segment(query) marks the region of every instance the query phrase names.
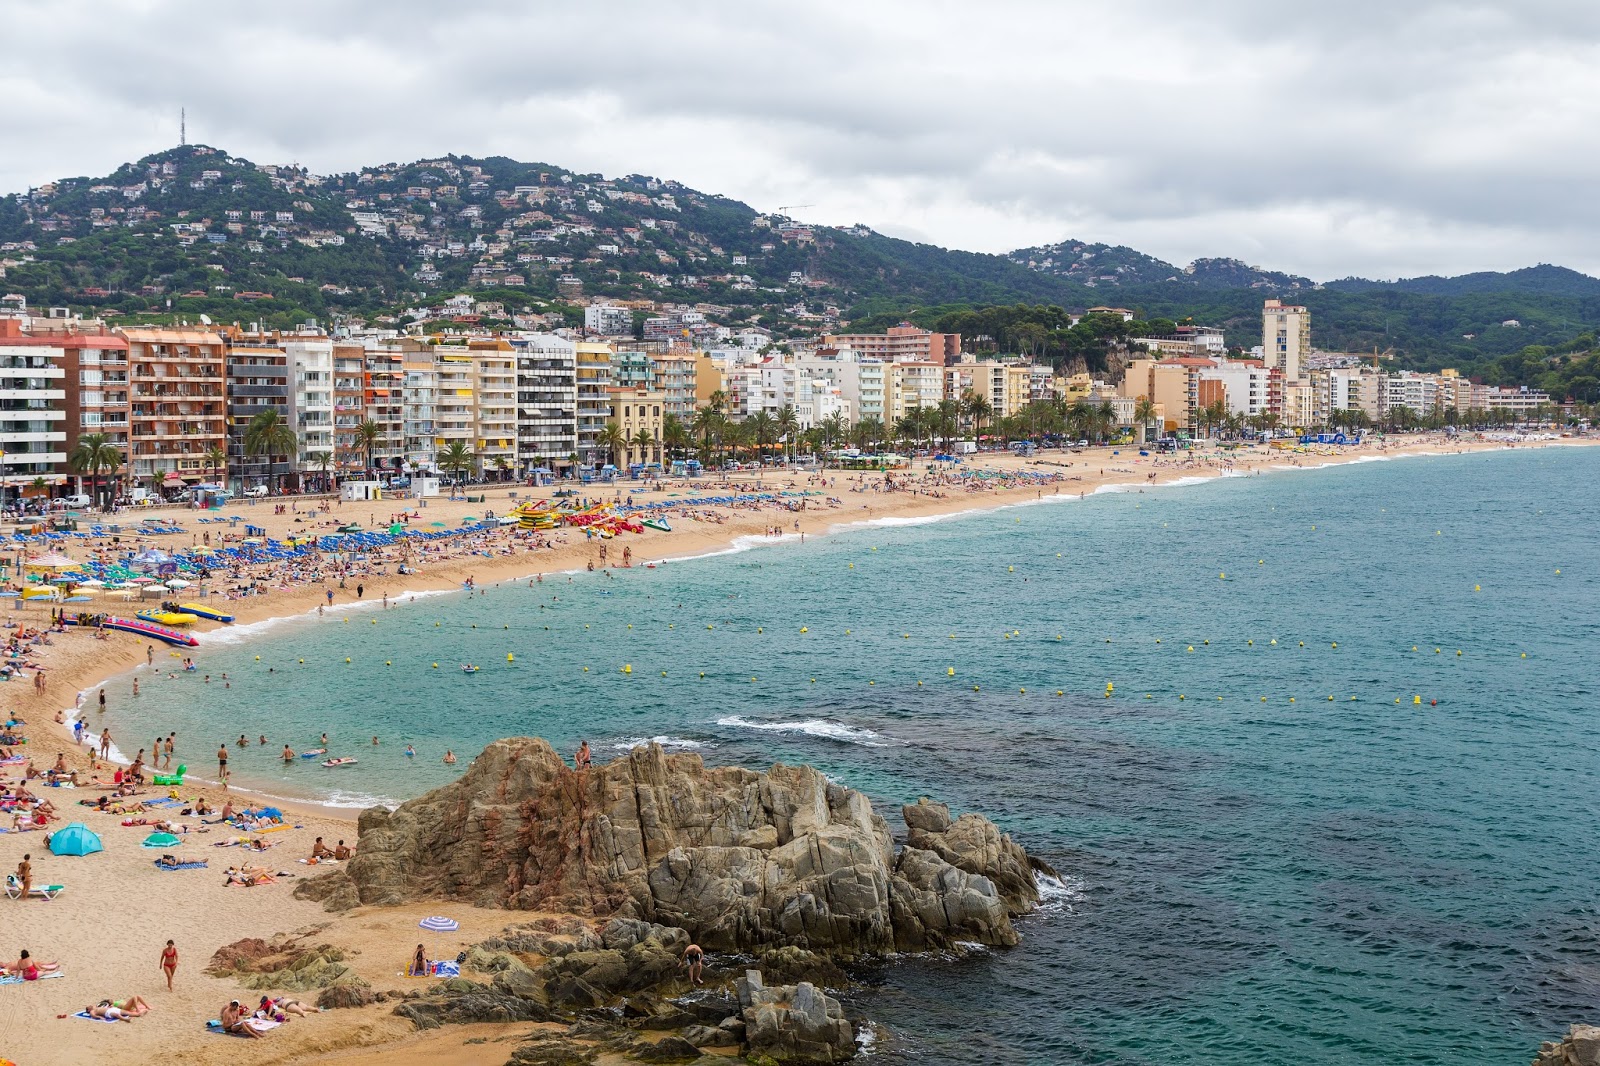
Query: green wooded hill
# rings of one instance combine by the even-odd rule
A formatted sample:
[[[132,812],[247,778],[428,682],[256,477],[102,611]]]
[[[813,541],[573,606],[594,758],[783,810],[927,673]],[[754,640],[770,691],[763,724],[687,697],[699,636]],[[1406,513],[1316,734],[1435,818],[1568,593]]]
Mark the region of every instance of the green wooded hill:
[[[1074,310],[1101,304],[1131,308],[1143,317],[1219,324],[1243,348],[1257,342],[1261,301],[1275,295],[1311,307],[1315,344],[1330,350],[1394,350],[1401,366],[1481,365],[1533,345],[1555,349],[1600,326],[1600,280],[1546,264],[1517,271],[1385,282],[1348,278],[1326,284],[1217,257],[1179,267],[1129,248],[1066,241],[993,256],[904,241],[861,227],[803,226],[730,199],[641,174],[610,178],[500,157],[450,156],[320,177],[301,168],[263,166],[207,146],[186,146],[153,154],[98,178],[76,177],[0,198],[0,290],[45,305],[128,316],[170,313],[279,325],[343,315],[374,319],[462,292],[480,293],[513,309],[556,310],[593,295],[724,305],[727,321],[760,321],[782,336],[816,329],[815,315],[831,307],[852,327],[1016,303]]]

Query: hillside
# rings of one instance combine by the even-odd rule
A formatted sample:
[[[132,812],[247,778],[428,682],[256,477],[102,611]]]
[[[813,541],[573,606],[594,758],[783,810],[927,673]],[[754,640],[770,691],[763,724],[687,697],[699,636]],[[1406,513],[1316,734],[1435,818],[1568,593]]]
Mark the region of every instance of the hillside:
[[[1109,302],[1154,318],[1189,319],[1225,327],[1237,344],[1253,344],[1263,297],[1277,295],[1311,306],[1317,346],[1329,349],[1396,349],[1405,364],[1422,366],[1496,358],[1531,344],[1558,345],[1600,324],[1600,281],[1560,267],[1389,282],[1348,279],[1325,284],[1228,259],[1202,258],[1182,268],[1129,248],[1069,240],[992,256],[897,240],[862,227],[809,226],[668,180],[641,175],[610,178],[500,157],[451,156],[319,177],[301,168],[258,164],[203,145],[157,152],[101,178],[75,177],[0,199],[0,292],[110,316],[177,314],[285,326],[310,318],[400,321],[405,311],[465,291],[518,309],[557,312],[597,295],[715,306],[721,322],[759,321],[783,338],[841,325],[993,305],[1039,304],[1072,310]]]

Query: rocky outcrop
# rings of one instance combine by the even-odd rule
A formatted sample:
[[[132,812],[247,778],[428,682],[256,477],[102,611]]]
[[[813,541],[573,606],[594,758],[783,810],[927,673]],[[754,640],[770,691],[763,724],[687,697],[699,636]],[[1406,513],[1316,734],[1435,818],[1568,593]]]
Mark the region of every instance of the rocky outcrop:
[[[823,1064],[849,1061],[856,1053],[853,1028],[845,1018],[840,1004],[808,982],[790,986],[764,987],[760,971],[750,970],[737,982],[745,1040],[751,1056],[767,1056],[781,1062]]]
[[[261,991],[270,990],[308,992],[336,987],[368,988],[368,983],[345,964],[343,951],[330,945],[304,946],[298,937],[282,937],[269,942],[255,938],[248,938],[220,948],[207,965],[206,972],[216,976],[234,977],[246,988]]]
[[[988,820],[972,813],[953,820],[945,807],[927,802],[907,807],[908,845],[897,854],[887,826],[863,794],[831,783],[812,767],[775,765],[765,774],[734,767],[707,768],[696,754],[668,754],[654,744],[605,765],[573,772],[542,739],[514,738],[491,743],[459,780],[391,810],[376,807],[361,815],[358,855],[341,871],[303,886],[298,893],[335,908],[445,898],[486,906],[568,912],[680,928],[708,949],[750,951],[789,945],[838,957],[943,947],[962,940],[1004,946],[1017,941],[1010,920],[1038,901],[1028,856]]]
[[[1538,1055],[1533,1061],[1533,1066],[1600,1066],[1600,1027],[1574,1024],[1562,1041],[1548,1041],[1542,1044]]]

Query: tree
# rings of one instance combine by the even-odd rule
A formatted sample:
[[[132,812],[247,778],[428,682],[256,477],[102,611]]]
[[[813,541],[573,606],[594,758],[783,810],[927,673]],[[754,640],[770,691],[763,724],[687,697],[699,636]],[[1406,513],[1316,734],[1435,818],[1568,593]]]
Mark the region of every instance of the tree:
[[[669,413],[664,416],[662,426],[662,442],[669,458],[686,450],[692,443],[692,438],[688,430],[677,416]]]
[[[644,464],[651,463],[651,450],[656,440],[649,429],[643,427],[637,431],[632,441],[633,445],[637,447],[639,452],[639,463]]]
[[[318,451],[307,456],[308,462],[320,472],[322,491],[327,491],[330,483],[329,478],[329,471],[333,464],[334,458],[330,451]]]
[[[382,427],[375,421],[371,419],[366,419],[355,425],[354,436],[357,445],[365,456],[366,468],[365,472],[370,474],[374,467],[374,455],[376,447],[383,435]]]
[[[491,462],[498,475],[499,481],[505,481],[510,467],[509,461],[505,455],[496,455]]]
[[[776,436],[776,420],[764,410],[760,410],[746,421],[754,437],[756,447],[760,457],[764,457],[768,441]]]
[[[68,458],[69,469],[80,475],[87,473],[91,476],[92,492],[99,504],[104,507],[104,501],[100,500],[100,471],[107,470],[114,476],[121,463],[121,452],[110,440],[108,435],[101,433],[93,433],[82,435]]]
[[[799,422],[797,413],[792,405],[786,405],[779,410],[774,420],[776,432],[786,441],[785,451],[787,455],[789,444],[793,444],[799,432]]]
[[[267,457],[269,465],[275,465],[280,455],[288,462],[298,453],[299,442],[294,430],[276,409],[268,408],[252,417],[244,433],[244,447],[247,455]]]
[[[986,398],[968,389],[961,402],[963,414],[968,418],[975,437],[981,435],[984,427],[993,414],[992,406]]]
[[[628,437],[618,424],[614,422],[609,422],[597,433],[597,443],[606,450],[607,456],[613,465],[621,467],[624,461],[624,452],[628,443]]]
[[[704,443],[703,449],[705,461],[714,464],[713,440],[720,436],[726,425],[726,419],[713,402],[705,406],[697,409],[690,428],[691,432],[702,436]],[[712,393],[712,401],[716,400],[720,393]]]
[[[217,482],[217,471],[220,469],[225,471],[228,457],[226,449],[219,445],[214,445],[208,449],[203,458],[211,472],[211,481]]]
[[[436,459],[436,463],[440,469],[453,473],[456,477],[456,484],[460,483],[462,471],[470,470],[475,461],[475,455],[469,446],[461,440],[452,440]]]
[[[1137,443],[1144,444],[1148,438],[1148,431],[1151,423],[1157,416],[1157,406],[1149,397],[1140,396],[1136,402],[1134,410],[1134,417],[1138,432],[1138,438]]]

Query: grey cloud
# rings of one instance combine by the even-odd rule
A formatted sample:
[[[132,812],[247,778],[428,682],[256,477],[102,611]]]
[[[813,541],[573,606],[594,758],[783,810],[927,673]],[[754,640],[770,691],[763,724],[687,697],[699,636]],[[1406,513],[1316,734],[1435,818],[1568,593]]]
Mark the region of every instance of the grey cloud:
[[[298,161],[323,172],[444,152],[501,153],[589,170],[652,172],[764,206],[810,201],[807,216],[987,251],[1072,237],[1127,244],[1174,261],[1221,253],[1313,276],[1450,272],[1552,260],[1594,271],[1600,219],[1585,178],[1597,161],[1586,134],[1600,117],[1600,5],[1556,0],[1413,3],[1367,0],[1295,7],[1258,0],[1151,0],[1119,5],[992,0],[984,5],[904,1],[755,4],[708,0],[671,6],[630,0],[582,5],[288,2],[237,9],[168,0],[21,5],[10,19],[15,39],[52,40],[54,47],[14,51],[1,80],[0,134],[25,149],[0,156],[0,189],[70,174],[95,174],[174,141],[177,107],[189,106],[193,136],[252,158]],[[101,60],[61,65],[64,53]]]

